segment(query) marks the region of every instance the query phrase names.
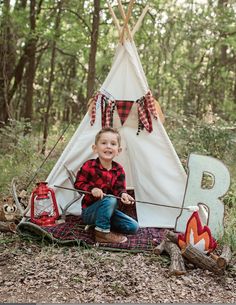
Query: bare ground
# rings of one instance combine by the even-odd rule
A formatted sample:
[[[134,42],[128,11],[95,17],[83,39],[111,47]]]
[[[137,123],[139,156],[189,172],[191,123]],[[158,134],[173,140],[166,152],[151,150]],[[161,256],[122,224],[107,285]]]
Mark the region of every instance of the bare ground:
[[[97,248],[86,249],[79,247],[59,247],[55,245],[44,245],[22,240],[18,236],[3,232],[0,236],[0,270],[1,274],[0,281],[0,303],[7,303],[126,303],[236,303],[236,269],[233,265],[227,270],[224,276],[216,276],[210,272],[199,269],[187,269],[187,274],[181,277],[169,276],[168,269],[170,259],[166,256],[159,257],[152,253],[141,253],[133,254],[125,252],[110,252],[101,250]]]

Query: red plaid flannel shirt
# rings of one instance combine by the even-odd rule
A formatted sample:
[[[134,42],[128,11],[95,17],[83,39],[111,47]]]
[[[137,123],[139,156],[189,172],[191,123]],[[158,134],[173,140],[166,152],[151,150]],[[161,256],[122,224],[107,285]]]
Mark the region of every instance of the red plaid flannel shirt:
[[[113,161],[111,170],[104,169],[101,164],[99,158],[95,159],[91,159],[85,162],[77,174],[75,183],[74,184],[75,188],[85,191],[91,192],[92,189],[96,187],[102,189],[103,192],[107,194],[112,194],[116,196],[121,196],[122,193],[126,192],[126,188],[125,173],[123,167],[119,164]],[[82,208],[85,208],[90,205],[99,200],[91,194],[86,194],[82,201]]]

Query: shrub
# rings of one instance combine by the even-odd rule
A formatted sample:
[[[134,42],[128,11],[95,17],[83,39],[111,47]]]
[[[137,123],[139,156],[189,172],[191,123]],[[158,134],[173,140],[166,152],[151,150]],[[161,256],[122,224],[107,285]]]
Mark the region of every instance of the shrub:
[[[214,157],[222,161],[229,169],[231,177],[231,186],[227,193],[224,197],[223,200],[225,204],[225,230],[223,238],[220,242],[230,244],[233,249],[236,250],[236,173],[234,169],[236,162],[236,143],[235,132],[236,128],[235,124],[226,122],[220,119],[216,120],[214,124],[207,124],[191,116],[186,117],[184,116],[172,116],[167,118],[165,125],[165,127],[172,142],[185,168],[187,159],[190,153],[193,152]]]

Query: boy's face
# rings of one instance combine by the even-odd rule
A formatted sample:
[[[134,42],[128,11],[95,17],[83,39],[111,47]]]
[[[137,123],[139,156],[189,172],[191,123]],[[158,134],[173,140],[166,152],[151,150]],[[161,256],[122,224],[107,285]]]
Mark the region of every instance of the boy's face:
[[[93,145],[93,149],[94,153],[97,153],[100,159],[106,162],[112,162],[112,161],[116,155],[117,156],[121,150],[121,147],[119,146],[118,139],[116,134],[111,132],[104,132],[106,133],[102,133],[99,139],[96,144]]]

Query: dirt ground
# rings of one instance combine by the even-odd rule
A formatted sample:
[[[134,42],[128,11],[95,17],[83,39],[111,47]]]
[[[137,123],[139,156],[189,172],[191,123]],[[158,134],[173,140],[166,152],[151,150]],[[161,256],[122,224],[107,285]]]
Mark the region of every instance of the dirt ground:
[[[56,245],[45,245],[20,239],[19,236],[3,232],[0,236],[0,303],[137,303],[236,303],[236,277],[235,258],[232,266],[227,270],[223,276],[218,276],[210,272],[195,268],[188,268],[186,274],[178,277],[169,275],[169,258],[163,255],[159,256],[152,253],[146,253],[108,252],[97,248],[85,249],[77,246],[69,247],[60,247]]]

